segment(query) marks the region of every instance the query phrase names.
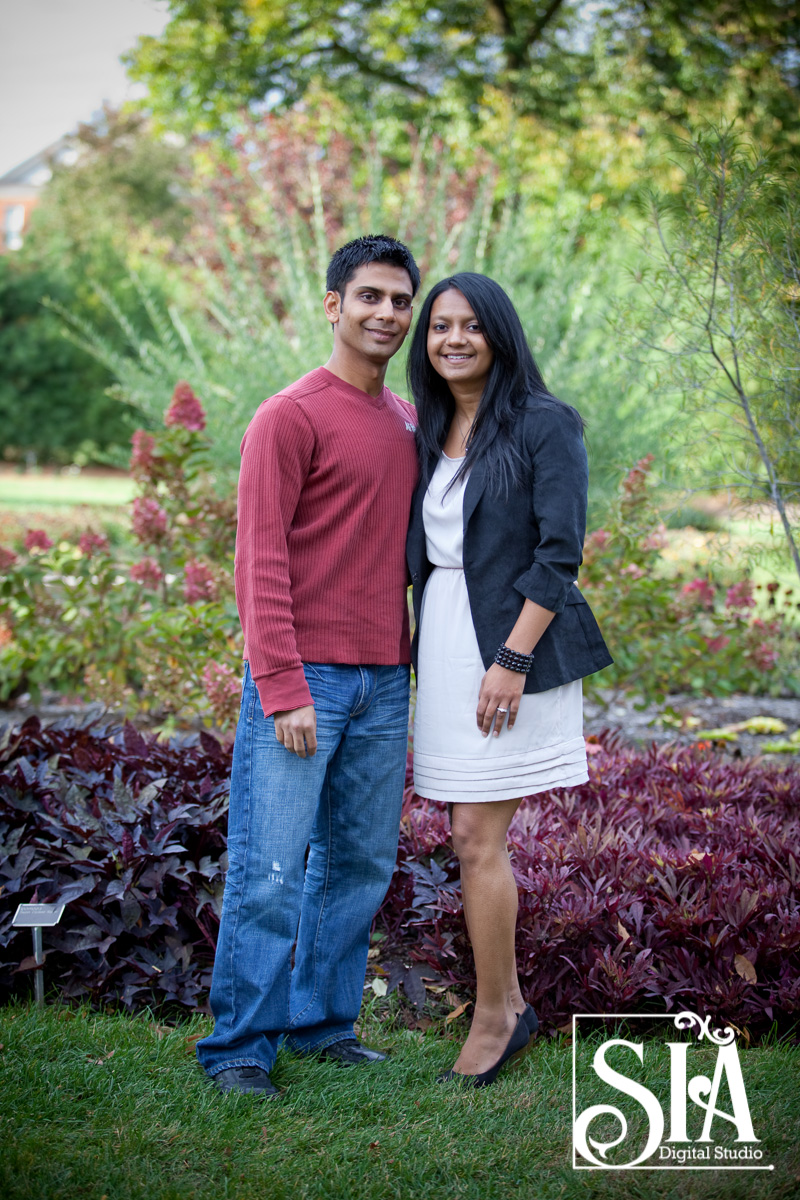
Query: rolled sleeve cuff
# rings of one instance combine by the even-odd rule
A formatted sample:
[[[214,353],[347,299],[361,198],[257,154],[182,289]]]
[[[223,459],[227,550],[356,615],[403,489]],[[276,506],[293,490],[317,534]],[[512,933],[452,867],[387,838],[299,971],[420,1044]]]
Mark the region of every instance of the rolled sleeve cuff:
[[[298,666],[270,674],[254,678],[265,718],[277,712],[287,711],[314,704],[302,666]]]
[[[532,567],[521,575],[514,583],[515,589],[528,599],[545,609],[558,615],[563,609],[578,571],[571,572],[568,579],[542,564],[535,563]]]

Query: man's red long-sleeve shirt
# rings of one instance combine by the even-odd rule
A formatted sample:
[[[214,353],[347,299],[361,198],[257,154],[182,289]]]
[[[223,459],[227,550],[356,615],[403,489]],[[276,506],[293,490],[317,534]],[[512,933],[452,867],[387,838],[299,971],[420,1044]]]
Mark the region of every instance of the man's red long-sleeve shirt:
[[[261,404],[244,435],[239,486],[235,571],[236,599],[245,639],[245,652],[266,716],[312,703],[301,662],[390,665],[410,662],[405,544],[411,497],[419,473],[414,442],[415,409],[385,387],[378,398],[361,391],[320,367]]]

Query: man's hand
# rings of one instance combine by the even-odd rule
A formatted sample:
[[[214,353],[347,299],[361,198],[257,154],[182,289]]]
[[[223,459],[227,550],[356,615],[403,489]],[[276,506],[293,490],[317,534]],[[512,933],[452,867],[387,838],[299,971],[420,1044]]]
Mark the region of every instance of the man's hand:
[[[276,738],[288,751],[302,758],[315,755],[317,748],[315,706],[309,705],[300,708],[274,713],[274,721]]]

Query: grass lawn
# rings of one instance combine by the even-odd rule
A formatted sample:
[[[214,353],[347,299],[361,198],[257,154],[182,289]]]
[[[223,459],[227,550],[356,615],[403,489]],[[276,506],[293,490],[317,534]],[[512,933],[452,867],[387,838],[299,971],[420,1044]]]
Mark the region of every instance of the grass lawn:
[[[84,472],[73,474],[47,471],[19,472],[15,470],[5,469],[0,472],[0,508],[70,507],[76,505],[107,506],[119,506],[131,502],[135,487],[134,481],[122,472]]]
[[[194,1040],[211,1026],[203,1017],[168,1029],[149,1017],[95,1014],[52,1006],[39,1013],[32,1005],[0,1011],[0,1194],[7,1200],[147,1200],[298,1197],[369,1200],[459,1197],[468,1200],[649,1198],[757,1200],[800,1195],[800,1046],[769,1046],[740,1053],[755,1132],[774,1171],[574,1171],[571,1167],[572,1051],[566,1043],[543,1039],[490,1090],[465,1092],[435,1084],[434,1074],[452,1063],[460,1035],[437,1022],[424,1033],[381,1024],[367,1012],[360,1031],[367,1043],[391,1050],[391,1061],[383,1066],[346,1069],[281,1053],[273,1077],[285,1094],[271,1103],[218,1096],[194,1063]],[[647,1085],[664,1094],[664,1075],[656,1070]]]
[[[118,543],[130,523],[127,508],[134,494],[135,482],[122,472],[82,472],[78,474],[64,474],[54,471],[37,471],[22,473],[7,467],[0,469],[0,544],[9,545],[20,541],[28,528],[44,529],[54,540],[88,529],[109,534],[113,543]]]
[[[708,531],[688,527],[667,530],[667,544],[662,554],[662,566],[666,575],[695,573],[703,576],[710,570],[714,574],[722,573],[729,583],[748,575],[757,583],[778,582],[785,586],[797,588],[798,580],[776,511],[765,504],[749,511],[738,509],[727,511],[720,529]],[[791,517],[796,529],[799,514],[792,512]]]

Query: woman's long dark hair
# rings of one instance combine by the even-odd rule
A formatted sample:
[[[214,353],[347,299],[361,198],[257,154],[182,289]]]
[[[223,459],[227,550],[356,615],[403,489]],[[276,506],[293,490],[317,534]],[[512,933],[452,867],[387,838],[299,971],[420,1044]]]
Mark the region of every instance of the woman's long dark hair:
[[[507,497],[511,488],[523,482],[526,471],[525,461],[513,439],[513,430],[518,413],[529,397],[534,396],[561,407],[562,403],[548,391],[528,344],[518,315],[508,295],[494,280],[476,273],[462,272],[439,281],[426,296],[412,340],[407,365],[408,382],[417,410],[417,441],[424,481],[429,482],[431,460],[438,460],[455,412],[454,400],[447,383],[433,367],[428,354],[427,343],[432,307],[437,298],[450,289],[459,290],[469,303],[494,356],[466,449],[466,456],[455,478],[459,478],[480,459],[485,464],[488,488],[497,495]],[[582,426],[582,421],[577,411],[564,404]]]

